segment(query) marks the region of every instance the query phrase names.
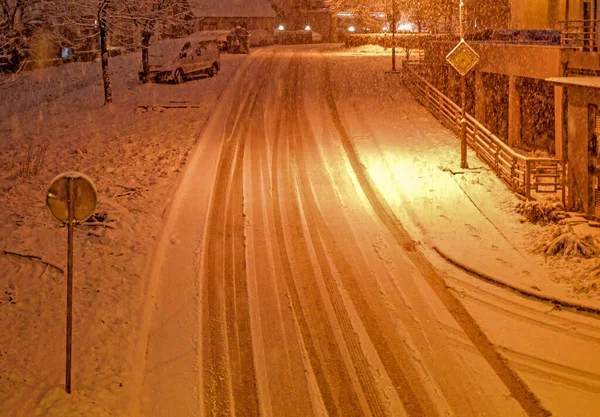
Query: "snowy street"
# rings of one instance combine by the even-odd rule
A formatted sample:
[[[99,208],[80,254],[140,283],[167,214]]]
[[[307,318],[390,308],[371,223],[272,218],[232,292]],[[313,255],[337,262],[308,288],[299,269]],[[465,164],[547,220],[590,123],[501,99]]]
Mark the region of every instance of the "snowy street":
[[[600,316],[523,295],[519,290],[600,310],[596,258],[545,257],[533,250],[553,228],[527,223],[514,211],[519,200],[471,150],[468,170],[460,170],[460,141],[411,96],[398,73],[390,73],[390,51],[379,47],[350,48],[325,44],[255,48],[250,55],[222,54],[220,75],[179,84],[140,84],[137,78],[140,53],[110,58],[115,104],[103,107],[99,63],[79,62],[29,72],[0,90],[0,171],[0,417],[325,416],[541,416],[588,417],[600,415]],[[75,227],[73,394],[64,391],[64,332],[66,228],[51,218],[43,202],[48,184],[60,171],[82,170],[97,184],[98,206],[93,221]]]
[[[139,387],[142,401],[138,409],[133,395],[132,411],[147,416],[175,415],[298,416],[322,415],[453,416],[588,416],[599,410],[600,364],[594,354],[600,342],[600,327],[595,319],[571,313],[552,312],[551,306],[526,300],[480,282],[441,261],[426,244],[431,238],[423,235],[441,213],[453,211],[464,218],[472,208],[454,205],[459,199],[439,165],[458,167],[458,142],[400,86],[400,75],[383,72],[389,62],[381,58],[340,55],[323,47],[279,47],[253,53],[231,81],[198,142],[170,208],[163,235],[155,251],[149,276],[150,293],[143,318],[134,387]],[[470,241],[454,241],[454,250],[469,255]],[[471,233],[482,229],[476,216],[469,217]],[[577,358],[567,357],[570,348],[579,351]],[[486,168],[471,155],[473,165]]]

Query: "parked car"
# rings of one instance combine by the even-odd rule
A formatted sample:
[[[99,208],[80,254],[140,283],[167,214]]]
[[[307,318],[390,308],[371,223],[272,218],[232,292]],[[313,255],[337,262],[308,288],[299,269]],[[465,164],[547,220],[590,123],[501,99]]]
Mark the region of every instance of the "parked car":
[[[272,31],[262,30],[249,30],[250,38],[250,47],[260,47],[274,44],[274,36]]]
[[[207,76],[212,77],[218,74],[220,67],[220,53],[215,36],[209,36],[202,32],[198,32],[186,38],[161,41],[151,47],[149,53],[150,77],[151,81],[170,81],[180,83],[197,76]],[[143,80],[143,72],[139,71],[139,79]]]

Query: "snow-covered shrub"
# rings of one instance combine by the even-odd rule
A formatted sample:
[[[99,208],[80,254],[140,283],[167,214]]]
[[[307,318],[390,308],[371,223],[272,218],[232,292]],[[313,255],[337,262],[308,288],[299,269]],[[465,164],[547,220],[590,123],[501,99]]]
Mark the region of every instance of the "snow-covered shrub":
[[[516,208],[517,213],[523,215],[526,219],[528,221],[535,224],[539,223],[543,225],[550,223],[556,223],[563,219],[569,217],[569,214],[565,212],[564,206],[560,203],[551,203],[536,201],[526,201],[518,204]]]
[[[552,255],[574,256],[588,258],[598,255],[600,251],[592,235],[580,236],[574,233],[572,226],[568,225],[565,226],[558,226],[550,236],[547,241],[538,246],[538,250],[546,255],[554,256]]]

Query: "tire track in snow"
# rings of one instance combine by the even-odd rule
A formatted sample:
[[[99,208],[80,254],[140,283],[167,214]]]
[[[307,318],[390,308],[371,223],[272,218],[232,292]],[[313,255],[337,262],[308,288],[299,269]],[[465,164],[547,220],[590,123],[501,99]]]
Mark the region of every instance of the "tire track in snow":
[[[260,83],[244,92],[237,111],[231,113],[226,128],[223,147],[219,162],[207,223],[208,231],[204,256],[201,330],[202,340],[202,380],[204,413],[215,416],[259,416],[260,412],[255,372],[246,270],[243,205],[243,163],[246,132],[264,83]],[[264,70],[272,61],[267,59],[254,69],[257,73]]]
[[[272,166],[269,160],[270,146],[267,132],[269,127],[265,118],[265,108],[271,108],[279,103],[263,100],[258,103],[256,111],[252,117],[254,122],[250,130],[245,153],[246,157],[245,188],[248,195],[246,209],[248,214],[246,224],[248,244],[247,248],[250,274],[254,278],[251,287],[251,296],[255,301],[256,316],[253,323],[253,339],[255,343],[255,355],[257,363],[257,378],[261,402],[261,410],[266,416],[307,417],[314,415],[308,378],[301,343],[283,281],[277,278],[283,276],[279,258],[273,245],[273,208],[269,193]],[[267,100],[278,95],[274,83],[269,83],[266,93]],[[279,70],[287,68],[279,63]]]
[[[511,362],[516,367],[524,371],[553,382],[558,382],[576,389],[586,391],[600,395],[600,375],[542,359],[504,347],[500,347],[500,349]]]
[[[344,250],[336,241],[340,234],[332,235],[333,230],[352,230],[351,220],[358,221],[363,217],[371,218],[368,208],[361,210],[353,201],[362,201],[363,197],[360,191],[355,191],[355,185],[360,188],[346,173],[346,165],[333,169],[326,168],[329,163],[336,164],[340,158],[345,160],[343,148],[337,149],[337,141],[329,138],[317,141],[315,135],[304,135],[313,142],[304,147],[309,151],[320,148],[323,168],[331,178],[329,187],[323,185],[322,181],[315,179],[313,195],[302,199],[313,204],[313,213],[310,217],[317,223],[316,229],[326,243],[327,251],[336,269],[343,272],[341,276],[343,285],[360,315],[360,319],[366,323],[365,330],[378,349],[380,357],[392,358],[395,354],[401,371],[410,376],[410,382],[424,403],[428,403],[428,396],[436,397],[439,402],[447,402],[445,411],[438,407],[438,413],[455,412],[457,416],[472,415],[490,406],[489,398],[484,398],[481,389],[466,395],[465,387],[478,388],[478,380],[472,381],[473,374],[468,370],[462,368],[463,363],[462,351],[479,356],[475,347],[466,340],[460,352],[456,352],[447,346],[447,334],[431,324],[437,322],[437,317],[430,304],[415,281],[420,275],[413,277],[413,269],[400,262],[396,265],[406,270],[405,274],[389,271],[397,278],[402,278],[401,283],[375,276],[360,248],[361,244],[353,234],[354,243],[349,242]],[[317,194],[324,197],[335,194],[333,183],[342,190],[347,198],[347,208],[324,211],[320,209]],[[426,372],[420,375],[409,368],[406,364],[420,363]],[[388,358],[386,372],[399,373],[394,362]],[[389,331],[399,325],[394,320],[401,321],[403,338],[394,334],[399,330]],[[334,156],[325,157],[325,147],[330,147]],[[312,103],[305,109],[321,108],[318,103]],[[308,157],[311,169],[316,164],[313,158]],[[376,225],[370,226],[377,228],[381,226],[380,220],[374,218]],[[380,335],[377,331],[378,326],[387,330]],[[384,306],[380,301],[387,301],[391,306]],[[422,389],[423,381],[428,381],[424,384],[429,390]],[[429,410],[426,415],[433,415],[434,411]],[[388,350],[386,343],[394,347]],[[455,381],[464,381],[459,386]],[[301,126],[309,124],[302,121]],[[395,246],[395,241],[388,242]]]
[[[453,289],[460,292],[461,297],[469,304],[474,304],[505,317],[511,317],[522,326],[532,325],[538,328],[543,328],[553,333],[557,339],[562,339],[562,343],[571,346],[576,351],[580,350],[575,346],[582,344],[591,345],[589,350],[600,349],[600,328],[593,322],[587,322],[576,316],[570,318],[531,307],[531,303],[519,298],[513,300],[495,295],[484,288],[456,278],[449,278],[458,284]],[[523,347],[511,348],[502,345],[497,347],[507,359],[516,369],[549,381],[555,382],[559,381],[562,385],[596,394],[600,392],[600,374],[590,372],[583,367],[581,363],[574,362],[569,365],[555,362],[547,356],[540,357],[522,352]],[[564,362],[569,362],[567,357]],[[554,356],[558,361],[559,357]]]
[[[399,246],[405,249],[406,253],[425,278],[440,300],[458,323],[510,391],[513,396],[530,416],[551,416],[550,412],[543,408],[538,399],[530,390],[523,380],[511,369],[465,308],[455,296],[447,287],[442,277],[440,277],[431,264],[421,253],[416,250],[414,243],[402,226],[370,177],[361,161],[351,137],[346,132],[333,95],[330,72],[327,64],[323,69],[328,88],[328,101],[334,122],[349,160],[363,191],[377,215],[390,232]]]
[[[327,253],[333,249],[338,255],[340,252],[334,239],[323,239],[321,233],[332,237],[329,227],[320,214],[315,197],[311,189],[303,142],[308,140],[314,143],[314,137],[307,127],[310,123],[304,109],[303,96],[304,71],[298,58],[294,63],[293,75],[295,84],[293,97],[290,104],[291,108],[287,115],[292,116],[290,123],[294,133],[291,137],[291,159],[296,168],[299,198],[302,203],[302,211],[309,237],[315,251],[319,268],[322,274],[328,297],[333,306],[336,321],[340,327],[344,342],[349,352],[351,363],[357,376],[358,383],[364,394],[365,399],[369,407],[370,415],[377,416],[383,416],[388,415],[377,388],[367,360],[363,352],[360,342],[344,304],[343,299],[333,274],[333,268],[328,259]],[[344,274],[352,274],[350,268],[343,268]],[[317,161],[313,159],[313,166],[317,165]],[[323,172],[326,167],[320,167]],[[411,409],[410,404],[407,409]]]
[[[307,237],[303,235],[302,224],[302,214],[299,207],[298,194],[293,176],[293,168],[290,164],[289,133],[284,130],[285,117],[292,109],[293,94],[285,97],[276,125],[273,153],[273,201],[276,239],[290,301],[304,348],[318,387],[320,396],[329,416],[349,416],[363,413],[359,411],[363,408],[357,393],[352,388],[352,377],[342,360],[342,351],[335,338],[335,330],[328,319],[327,308],[318,288],[317,278],[319,274],[314,268],[310,258]],[[288,91],[294,91],[297,67],[292,65],[293,74],[288,74],[286,80]]]
[[[290,114],[295,115],[294,124],[299,133],[293,141],[292,159],[297,167],[300,194],[311,241],[315,247],[319,266],[322,272],[329,296],[336,307],[336,318],[344,334],[344,340],[352,355],[352,362],[359,377],[359,382],[369,404],[371,415],[386,415],[376,388],[365,357],[342,301],[342,297],[332,275],[332,268],[339,270],[346,288],[369,337],[408,415],[413,416],[436,416],[437,412],[414,366],[414,360],[401,339],[392,331],[394,324],[389,316],[376,312],[360,289],[361,285],[351,266],[346,259],[347,254],[341,249],[319,207],[308,177],[308,167],[306,157],[307,145],[313,149],[317,147],[315,138],[306,126],[310,125],[302,99],[303,89],[303,74],[296,76],[298,85]],[[319,161],[311,159],[311,167],[317,166]],[[330,265],[328,258],[332,258],[334,265]],[[328,194],[335,195],[333,187]],[[327,168],[320,166],[324,173]]]
[[[561,335],[578,339],[587,342],[594,342],[600,349],[600,329],[592,326],[579,323],[576,324],[585,328],[587,332],[583,332],[576,330],[572,330],[573,322],[563,318],[554,316],[550,316],[539,311],[518,303],[503,299],[488,293],[484,290],[460,280],[460,287],[467,287],[469,292],[460,292],[461,296],[474,303],[484,306],[489,309],[499,312],[504,316],[511,317],[517,320],[533,324],[536,326],[548,329]],[[458,292],[459,288],[452,288]]]

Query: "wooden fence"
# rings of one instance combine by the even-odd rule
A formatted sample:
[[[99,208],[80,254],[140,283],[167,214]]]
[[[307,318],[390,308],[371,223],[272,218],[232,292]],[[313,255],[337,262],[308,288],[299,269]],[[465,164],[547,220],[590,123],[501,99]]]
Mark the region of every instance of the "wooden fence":
[[[560,21],[561,29],[561,46],[564,48],[571,48],[587,50],[596,50],[598,46],[598,27],[600,24],[600,20],[570,20],[566,21]]]
[[[470,147],[474,149],[479,158],[489,164],[498,176],[511,187],[512,191],[528,200],[532,199],[532,191],[539,193],[556,193],[561,190],[563,205],[565,201],[565,165],[563,161],[553,158],[541,158],[527,157],[514,151],[473,117],[467,113],[467,140]],[[404,81],[419,102],[429,109],[444,125],[460,135],[461,108],[423,78],[410,65],[404,65]]]

